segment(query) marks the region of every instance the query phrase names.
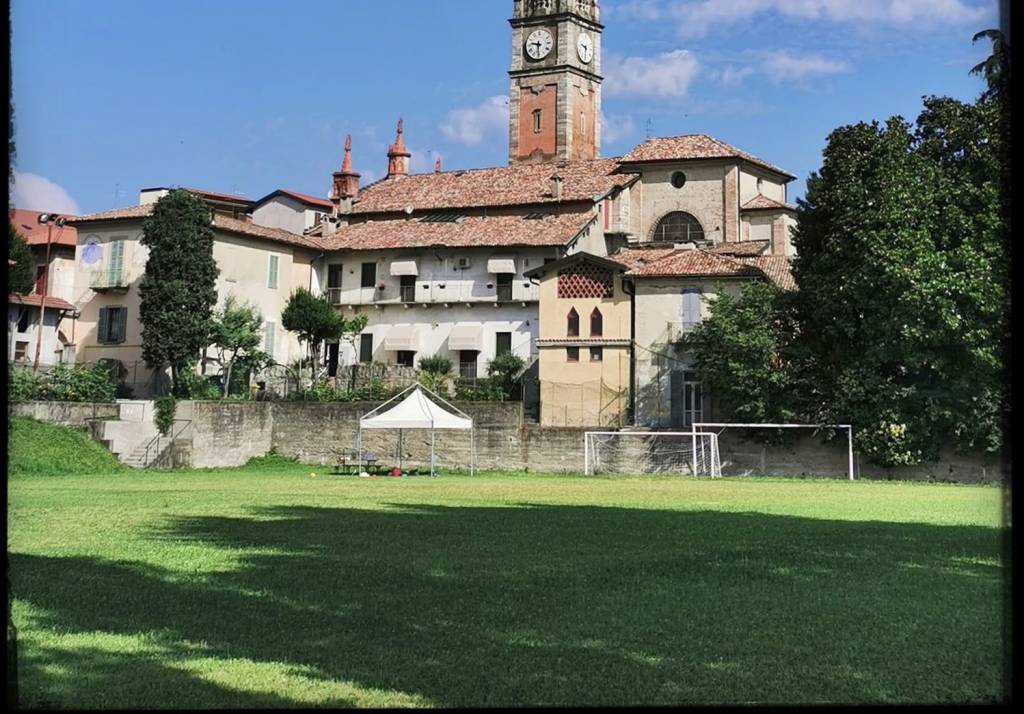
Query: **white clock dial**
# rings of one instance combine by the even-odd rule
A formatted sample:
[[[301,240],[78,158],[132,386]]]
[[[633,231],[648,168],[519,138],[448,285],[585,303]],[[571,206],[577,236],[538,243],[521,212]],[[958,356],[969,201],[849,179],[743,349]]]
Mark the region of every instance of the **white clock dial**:
[[[531,59],[538,60],[542,59],[549,54],[553,46],[553,38],[550,32],[545,29],[539,29],[532,32],[527,38],[525,48],[526,53]]]
[[[577,48],[579,58],[584,63],[590,63],[593,57],[593,42],[589,35],[585,34],[581,34],[578,39]]]

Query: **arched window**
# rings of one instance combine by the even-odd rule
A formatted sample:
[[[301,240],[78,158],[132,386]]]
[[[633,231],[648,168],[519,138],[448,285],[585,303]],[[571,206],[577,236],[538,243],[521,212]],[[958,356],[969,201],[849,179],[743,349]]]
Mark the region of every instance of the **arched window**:
[[[603,317],[599,309],[595,308],[592,313],[590,319],[590,337],[599,337],[603,336]]]
[[[579,316],[575,308],[572,308],[568,314],[567,323],[567,337],[579,337]]]
[[[533,120],[533,129],[534,133],[540,133],[542,130],[542,109],[536,109],[532,112]]]
[[[685,212],[673,212],[662,218],[655,229],[652,239],[657,242],[669,242],[676,243],[698,241],[704,240],[704,232],[702,227],[695,217]]]

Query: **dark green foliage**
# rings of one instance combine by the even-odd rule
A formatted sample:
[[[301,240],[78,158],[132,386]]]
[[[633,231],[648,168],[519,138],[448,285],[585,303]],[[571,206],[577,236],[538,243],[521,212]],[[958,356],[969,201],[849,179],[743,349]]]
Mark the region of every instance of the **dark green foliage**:
[[[175,397],[170,395],[157,398],[154,403],[154,422],[162,436],[167,436],[173,428],[176,414],[176,401]]]
[[[42,370],[35,374],[24,367],[9,365],[9,401],[18,401],[108,402],[115,400],[117,389],[117,379],[106,364],[98,364],[91,367],[58,365],[48,370]]]
[[[311,387],[294,391],[287,396],[289,401],[314,401],[337,402],[370,401],[378,402],[387,400],[396,395],[402,388],[390,387],[381,380],[373,379],[367,384],[359,388],[342,390],[335,387],[325,378],[314,382]]]
[[[282,325],[286,330],[297,333],[299,340],[306,344],[309,356],[313,365],[319,364],[320,347],[326,340],[339,340],[345,331],[346,321],[328,301],[326,296],[317,297],[302,287],[292,293],[282,314]]]
[[[195,361],[188,361],[179,376],[179,397],[194,400],[217,400],[222,398],[222,389],[219,385],[216,377],[200,375],[196,370],[196,365]]]
[[[15,261],[14,265],[8,265],[8,291],[12,293],[27,294],[32,292],[35,283],[36,273],[36,262],[29,247],[21,234],[17,232],[13,224],[9,222],[10,231],[9,244],[9,259]]]
[[[215,312],[211,327],[211,343],[219,352],[221,364],[223,368],[223,396],[228,397],[232,383],[232,376],[236,365],[240,359],[245,362],[246,388],[248,379],[255,364],[268,362],[270,357],[258,349],[262,339],[263,320],[260,312],[256,307],[248,303],[238,301],[234,296],[228,295],[223,306]],[[242,392],[247,395],[248,389],[243,387]]]
[[[202,348],[209,343],[212,311],[217,299],[215,283],[219,271],[213,257],[213,234],[210,210],[202,200],[186,191],[176,189],[158,200],[151,215],[144,220],[142,243],[150,250],[145,272],[139,287],[143,350],[143,359],[155,369],[171,368],[173,393],[181,395],[183,388],[181,376],[188,362],[196,358]]]
[[[294,468],[297,462],[296,459],[287,457],[276,452],[277,451],[273,449],[264,455],[250,458],[243,467],[245,470],[276,470]]]
[[[1010,52],[1009,47],[1002,32],[996,29],[988,29],[977,32],[971,40],[975,43],[985,38],[992,42],[992,52],[988,58],[975,66],[969,71],[971,75],[980,76],[986,81],[987,89],[982,95],[982,99],[1009,103],[1010,71]]]
[[[8,475],[29,474],[52,476],[78,474],[105,474],[116,473],[126,470],[107,450],[83,431],[41,422],[25,417],[11,417],[7,449],[8,457]]]
[[[451,358],[441,355],[435,355],[433,356],[424,357],[419,360],[419,369],[424,372],[437,375],[447,375],[451,372],[453,364]]]
[[[511,352],[507,352],[495,357],[488,365],[488,375],[493,384],[500,388],[507,397],[511,397],[514,389],[526,365],[525,360]]]
[[[474,382],[466,381],[456,381],[455,399],[462,401],[505,401],[509,399],[509,393],[500,385],[488,377]]]

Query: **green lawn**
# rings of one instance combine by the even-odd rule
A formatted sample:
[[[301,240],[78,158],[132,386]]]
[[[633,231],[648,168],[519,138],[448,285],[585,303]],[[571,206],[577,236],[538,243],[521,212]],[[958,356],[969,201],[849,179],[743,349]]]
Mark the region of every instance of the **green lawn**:
[[[595,478],[492,474],[411,479],[335,477],[271,460],[261,466],[229,471],[121,472],[95,476],[12,475],[9,484],[9,556],[22,705],[77,708],[584,705],[854,702],[988,702],[1004,697],[1006,620],[1003,493],[995,487],[770,479]]]

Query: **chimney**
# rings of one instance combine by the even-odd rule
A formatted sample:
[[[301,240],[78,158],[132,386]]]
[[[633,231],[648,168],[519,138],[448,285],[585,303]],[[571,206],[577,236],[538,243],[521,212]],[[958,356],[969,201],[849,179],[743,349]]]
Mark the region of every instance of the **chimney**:
[[[558,201],[562,200],[564,180],[560,175],[556,174],[551,177],[551,188],[550,193],[553,198]]]
[[[408,175],[409,165],[411,155],[405,147],[403,133],[404,135],[403,121],[400,117],[398,121],[396,140],[394,144],[389,147],[388,156],[388,171],[387,178],[391,179],[403,177]]]
[[[435,162],[435,166],[434,169],[436,175],[442,173],[442,161],[440,157],[438,157]]]
[[[351,161],[351,135],[346,135],[344,147],[344,157],[341,169],[333,174],[333,186],[331,200],[335,207],[335,215],[351,212],[352,201],[358,194],[359,190],[360,174],[353,172]]]

